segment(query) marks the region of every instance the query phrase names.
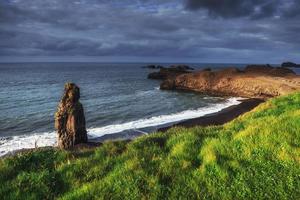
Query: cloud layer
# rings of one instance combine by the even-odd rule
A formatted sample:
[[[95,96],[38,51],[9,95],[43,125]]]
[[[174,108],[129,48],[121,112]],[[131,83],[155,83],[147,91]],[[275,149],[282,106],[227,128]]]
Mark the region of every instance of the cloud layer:
[[[299,22],[300,18],[299,12],[300,4],[297,0],[185,0],[174,1],[168,0],[126,0],[122,1],[110,0],[33,0],[29,1],[23,0],[8,0],[0,2],[0,56],[56,56],[91,56],[98,57],[107,56],[113,59],[121,59],[125,57],[137,57],[141,60],[151,58],[162,60],[175,58],[185,60],[196,60],[200,62],[280,62],[284,60],[299,60],[299,52],[300,40],[298,36],[300,28]]]

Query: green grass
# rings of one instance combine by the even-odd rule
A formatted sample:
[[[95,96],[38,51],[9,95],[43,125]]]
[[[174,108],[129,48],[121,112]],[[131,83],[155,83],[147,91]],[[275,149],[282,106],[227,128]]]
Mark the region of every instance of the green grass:
[[[174,128],[165,133],[157,133],[139,138],[131,142],[108,142],[94,150],[83,150],[79,152],[69,152],[52,149],[41,149],[0,160],[0,199],[7,199],[138,199],[300,199],[300,93],[270,100],[248,113],[223,126],[219,126],[203,128],[197,127],[188,129],[182,128]]]

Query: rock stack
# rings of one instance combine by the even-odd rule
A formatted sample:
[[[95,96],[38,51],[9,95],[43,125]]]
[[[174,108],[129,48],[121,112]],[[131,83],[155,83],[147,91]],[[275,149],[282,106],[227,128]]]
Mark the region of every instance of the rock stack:
[[[55,129],[57,130],[58,140],[58,147],[64,149],[70,149],[75,145],[81,143],[86,143],[88,139],[87,137],[87,133],[86,129],[85,122],[84,110],[82,105],[79,101],[80,95],[80,88],[73,83],[65,83],[64,93],[60,102],[58,106],[57,112],[55,114]]]

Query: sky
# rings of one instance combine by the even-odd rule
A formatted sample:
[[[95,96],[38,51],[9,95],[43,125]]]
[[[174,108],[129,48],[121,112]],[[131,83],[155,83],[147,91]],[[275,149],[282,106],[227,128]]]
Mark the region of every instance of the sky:
[[[22,60],[31,61],[57,61],[61,60],[72,61],[135,62],[178,62],[243,63],[280,63],[284,61],[300,62],[300,0],[0,0],[0,61]]]

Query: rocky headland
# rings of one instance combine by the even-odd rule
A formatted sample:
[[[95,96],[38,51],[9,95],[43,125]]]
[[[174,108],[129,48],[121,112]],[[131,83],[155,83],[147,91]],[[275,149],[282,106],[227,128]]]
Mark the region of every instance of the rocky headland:
[[[190,72],[191,71],[185,72],[185,71],[176,74],[165,70],[161,78],[163,81],[160,86],[161,89],[168,90],[179,90],[192,91],[210,95],[223,96],[233,96],[264,99],[277,96],[288,94],[296,91],[300,91],[300,76],[296,75],[293,70],[283,67],[273,67],[270,65],[249,65],[243,70],[234,67],[215,71],[209,69],[205,69],[200,71]],[[159,74],[162,74],[161,70]]]

